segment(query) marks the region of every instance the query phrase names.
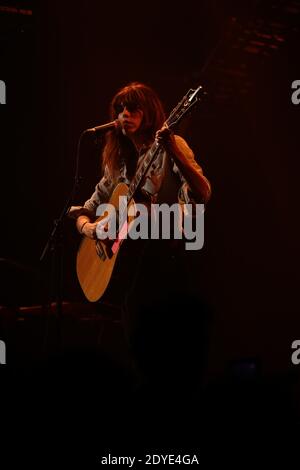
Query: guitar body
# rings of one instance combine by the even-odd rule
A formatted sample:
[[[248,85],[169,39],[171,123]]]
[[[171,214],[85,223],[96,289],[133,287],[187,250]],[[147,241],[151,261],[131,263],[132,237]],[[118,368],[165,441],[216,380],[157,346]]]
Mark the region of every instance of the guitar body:
[[[77,254],[76,267],[78,279],[82,289],[87,299],[92,302],[98,301],[104,293],[110,281],[121,243],[122,239],[115,241],[114,243],[110,241],[94,240],[84,237],[81,243]],[[129,187],[124,183],[120,183],[115,188],[110,199],[109,203],[118,210],[119,196],[127,196]],[[109,207],[108,210],[95,221],[97,222],[104,218],[105,214],[109,213]],[[127,208],[135,205],[134,201],[132,198]],[[134,218],[134,215],[128,218],[128,226]],[[113,251],[110,249],[113,243]],[[130,211],[134,214],[134,209]]]

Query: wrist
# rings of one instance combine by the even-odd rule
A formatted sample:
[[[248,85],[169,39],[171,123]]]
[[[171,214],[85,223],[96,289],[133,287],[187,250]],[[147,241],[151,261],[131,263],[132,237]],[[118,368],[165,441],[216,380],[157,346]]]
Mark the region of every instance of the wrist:
[[[90,222],[87,220],[85,221],[80,225],[79,230],[80,233],[83,233],[83,229],[86,224]]]

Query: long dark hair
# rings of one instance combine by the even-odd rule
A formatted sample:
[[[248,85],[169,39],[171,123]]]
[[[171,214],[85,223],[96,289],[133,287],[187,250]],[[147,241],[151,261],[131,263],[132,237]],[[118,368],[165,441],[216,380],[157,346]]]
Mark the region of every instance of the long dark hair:
[[[137,107],[143,111],[143,119],[139,131],[144,138],[146,144],[150,144],[154,140],[156,131],[161,128],[165,120],[165,113],[161,102],[157,94],[151,87],[139,82],[132,82],[119,90],[113,98],[110,105],[110,116],[111,120],[115,120],[118,116],[120,109],[120,105],[133,108]],[[118,172],[120,161],[120,156],[127,157],[130,153],[135,152],[132,142],[118,130],[114,130],[107,133],[106,138],[106,142],[103,150],[102,161],[103,169],[107,167],[113,179]]]

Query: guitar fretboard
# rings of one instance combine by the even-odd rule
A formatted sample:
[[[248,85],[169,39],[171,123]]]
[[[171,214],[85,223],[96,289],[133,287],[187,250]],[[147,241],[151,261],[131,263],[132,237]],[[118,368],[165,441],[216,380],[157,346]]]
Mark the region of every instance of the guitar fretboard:
[[[130,184],[128,193],[127,198],[127,203],[129,203],[140,184],[144,176],[148,170],[151,165],[151,164],[158,153],[161,147],[162,146],[155,141],[150,148],[143,159],[143,160],[138,169],[131,183]]]

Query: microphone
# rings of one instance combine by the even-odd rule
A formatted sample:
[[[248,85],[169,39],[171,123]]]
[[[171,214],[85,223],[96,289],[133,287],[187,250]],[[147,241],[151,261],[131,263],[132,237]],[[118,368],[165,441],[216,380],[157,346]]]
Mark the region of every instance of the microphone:
[[[114,121],[101,125],[90,128],[85,130],[84,133],[92,133],[90,132],[96,133],[101,132],[105,132],[112,129],[116,129],[120,126],[120,122],[118,120],[114,120]]]

